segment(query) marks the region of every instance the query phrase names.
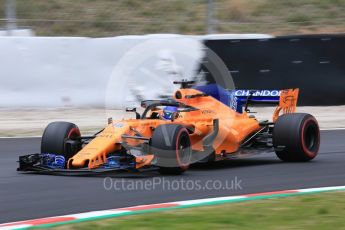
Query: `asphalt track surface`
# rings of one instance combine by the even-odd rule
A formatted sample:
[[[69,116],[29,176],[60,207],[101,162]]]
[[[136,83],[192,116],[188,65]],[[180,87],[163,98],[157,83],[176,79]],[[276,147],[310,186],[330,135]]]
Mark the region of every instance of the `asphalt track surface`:
[[[104,186],[105,176],[89,177],[74,177],[43,175],[21,174],[16,171],[18,156],[28,153],[34,153],[39,151],[40,143],[40,138],[8,139],[0,139],[0,223],[14,221],[91,211],[154,203],[203,198],[216,197],[279,190],[327,186],[339,186],[345,184],[345,130],[336,130],[332,131],[321,131],[321,147],[319,156],[313,161],[306,163],[284,163],[277,159],[274,153],[259,155],[251,158],[220,162],[209,165],[202,165],[194,166],[182,176],[161,177],[158,173],[154,172],[142,174],[129,174],[111,175],[112,179],[106,179],[107,190]],[[238,186],[231,186],[231,181],[235,181],[237,177]],[[110,184],[117,185],[109,190]]]

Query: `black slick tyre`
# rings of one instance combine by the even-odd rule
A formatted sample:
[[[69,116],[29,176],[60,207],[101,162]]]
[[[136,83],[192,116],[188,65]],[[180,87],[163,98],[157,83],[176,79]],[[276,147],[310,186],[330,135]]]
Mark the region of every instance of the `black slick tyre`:
[[[319,150],[320,142],[320,132],[318,123],[312,115],[304,113],[293,113],[289,114],[285,114],[279,117],[274,126],[273,133],[273,143],[275,150],[276,154],[282,161],[291,162],[302,162],[309,161],[313,159],[317,156]]]
[[[73,156],[76,152],[80,150],[81,146],[77,142],[73,145],[66,143],[66,140],[72,138],[80,137],[80,130],[75,124],[67,122],[52,122],[46,127],[42,136],[41,147],[41,153],[47,153],[59,155],[63,155],[65,157],[66,161]]]
[[[175,175],[181,174],[187,170],[191,161],[192,153],[191,143],[190,139],[189,134],[186,128],[181,125],[175,124],[167,124],[159,126],[154,130],[151,141],[151,150],[155,157],[157,162],[156,164],[159,168],[159,173],[166,175],[166,174]]]

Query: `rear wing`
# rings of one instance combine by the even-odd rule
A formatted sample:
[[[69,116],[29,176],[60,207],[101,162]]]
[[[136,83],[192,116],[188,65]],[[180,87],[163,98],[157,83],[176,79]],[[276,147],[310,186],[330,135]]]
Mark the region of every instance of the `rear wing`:
[[[195,86],[194,88],[208,95],[213,97],[224,104],[228,106],[239,113],[246,112],[250,112],[248,108],[250,104],[250,106],[261,105],[261,104],[268,105],[277,105],[273,115],[273,121],[276,121],[280,114],[291,113],[295,112],[298,98],[299,89],[273,90],[227,90],[216,84],[209,84],[204,86]]]
[[[238,104],[244,107],[244,111],[249,112],[248,105],[258,105],[262,104],[267,105],[277,105],[273,115],[273,121],[275,122],[281,113],[284,114],[288,113],[292,113],[296,111],[297,102],[298,98],[299,90],[300,89],[296,88],[295,89],[275,90],[238,90],[232,91],[232,95],[236,98]]]
[[[248,103],[253,104],[277,104],[279,101],[280,96],[281,92],[280,90],[236,90],[232,91],[237,98],[237,100],[244,104]]]

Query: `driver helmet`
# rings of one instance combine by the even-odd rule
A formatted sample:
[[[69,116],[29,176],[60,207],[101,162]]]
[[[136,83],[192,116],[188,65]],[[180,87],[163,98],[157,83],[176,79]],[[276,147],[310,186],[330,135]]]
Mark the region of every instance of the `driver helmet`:
[[[178,108],[174,106],[166,106],[163,110],[163,119],[167,120],[171,120],[174,113],[177,112]]]

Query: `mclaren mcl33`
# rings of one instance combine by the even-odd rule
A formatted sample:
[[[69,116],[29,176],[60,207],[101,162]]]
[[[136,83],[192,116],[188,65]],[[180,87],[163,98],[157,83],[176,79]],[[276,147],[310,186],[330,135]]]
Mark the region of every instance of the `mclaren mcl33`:
[[[18,171],[64,174],[99,173],[122,170],[139,172],[149,170],[157,170],[162,174],[180,174],[186,171],[191,164],[199,162],[209,162],[235,158],[243,156],[266,152],[275,152],[280,160],[290,162],[302,162],[309,161],[317,156],[320,143],[320,132],[318,123],[312,115],[304,113],[295,113],[298,95],[298,89],[280,90],[276,98],[266,98],[262,96],[255,90],[247,90],[247,95],[236,96],[236,92],[226,90],[216,85],[211,85],[200,87],[189,87],[192,82],[184,81],[175,83],[181,84],[181,88],[176,91],[170,99],[141,101],[141,105],[144,109],[141,115],[135,108],[127,108],[126,111],[135,113],[135,119],[117,120],[108,119],[108,124],[104,129],[91,136],[82,136],[79,129],[75,124],[67,122],[54,122],[49,124],[43,133],[41,145],[41,153],[31,154],[19,157],[19,164]],[[249,111],[248,106],[259,103],[275,103],[276,107],[270,120],[259,120]]]

